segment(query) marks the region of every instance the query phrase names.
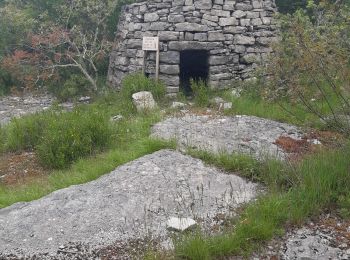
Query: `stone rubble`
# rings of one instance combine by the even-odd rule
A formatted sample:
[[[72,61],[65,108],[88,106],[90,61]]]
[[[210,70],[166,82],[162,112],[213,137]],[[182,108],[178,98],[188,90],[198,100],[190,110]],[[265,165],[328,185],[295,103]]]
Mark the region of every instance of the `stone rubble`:
[[[0,98],[0,125],[4,125],[8,123],[13,118],[17,118],[27,114],[29,114],[45,110],[51,106],[53,102],[53,98],[47,95],[42,95],[38,96],[25,96],[21,97],[13,96],[9,96]]]
[[[346,244],[340,245],[337,247],[332,244],[335,238],[330,234],[328,234],[322,231],[318,231],[312,230],[308,228],[303,228],[291,234],[290,234],[284,246],[285,250],[281,253],[281,258],[286,260],[309,259],[317,259],[321,260],[332,259],[337,259],[346,260],[350,259],[350,251],[349,253],[344,250],[350,246]]]
[[[6,125],[10,122],[12,118],[18,118],[28,114],[32,114],[46,110],[51,107],[55,100],[52,96],[48,95],[25,95],[23,96],[6,96],[0,98],[0,126]],[[65,110],[69,111],[73,109],[74,104],[70,102],[65,102],[58,105]],[[81,101],[78,102],[85,103],[89,103],[92,99],[89,97],[82,97]]]
[[[350,222],[329,214],[322,214],[316,222],[309,220],[303,227],[289,231],[281,238],[276,238],[269,242],[261,251],[254,254],[251,258],[252,260],[265,259],[298,260],[300,259],[321,260],[335,259],[346,260],[350,259]]]
[[[181,51],[188,50],[204,50],[209,52],[209,85],[215,88],[225,87],[234,80],[243,80],[248,79],[252,76],[252,72],[265,60],[271,52],[271,43],[277,40],[277,27],[273,18],[277,9],[274,0],[178,0],[174,1],[168,0],[158,0],[154,1],[147,1],[124,6],[118,25],[115,45],[110,57],[108,80],[112,86],[120,86],[121,81],[127,74],[142,70],[144,55],[142,48],[142,38],[146,36],[151,37],[159,36],[160,42],[160,79],[166,84],[168,93],[178,93],[180,84],[180,61]],[[154,77],[155,69],[155,53],[153,52],[146,57],[146,74]]]

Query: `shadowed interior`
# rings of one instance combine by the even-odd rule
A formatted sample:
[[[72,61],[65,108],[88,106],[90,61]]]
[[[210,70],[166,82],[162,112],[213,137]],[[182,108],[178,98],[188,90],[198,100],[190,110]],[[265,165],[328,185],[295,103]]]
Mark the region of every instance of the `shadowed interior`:
[[[182,90],[186,95],[191,94],[192,90],[190,84],[190,79],[197,80],[202,80],[207,81],[209,72],[209,62],[208,64],[209,55],[208,51],[202,50],[185,50],[180,53],[180,86]]]

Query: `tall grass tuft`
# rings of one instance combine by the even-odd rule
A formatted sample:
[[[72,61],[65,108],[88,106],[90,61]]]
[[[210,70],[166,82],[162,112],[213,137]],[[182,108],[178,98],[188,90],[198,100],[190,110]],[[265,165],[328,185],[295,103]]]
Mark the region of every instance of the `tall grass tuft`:
[[[266,166],[270,174],[263,173],[261,177],[269,187],[272,187],[271,192],[262,197],[255,202],[247,206],[232,230],[228,230],[223,234],[212,236],[200,235],[200,247],[205,249],[205,255],[206,259],[215,259],[219,257],[236,255],[247,256],[264,243],[276,236],[282,235],[285,225],[297,225],[301,224],[309,217],[319,214],[322,209],[338,204],[343,205],[342,209],[343,213],[347,214],[347,200],[350,195],[350,162],[348,159],[350,155],[350,144],[340,150],[330,152],[324,151],[320,153],[312,155],[306,158],[301,162],[293,167],[289,166]],[[182,239],[181,243],[177,243],[175,251],[177,255],[186,259],[202,259],[203,255],[198,255],[197,251],[198,245],[198,234],[194,235],[190,235]],[[283,179],[289,179],[290,185],[287,190],[273,188],[282,185],[271,181],[273,176],[277,177],[282,174]]]
[[[74,161],[85,156],[93,154],[102,150],[108,146],[112,139],[112,129],[108,118],[98,110],[92,110],[84,111],[80,109],[76,109],[72,112],[68,113],[63,112],[56,114],[51,118],[43,132],[42,137],[38,143],[37,147],[37,152],[42,163],[46,166],[50,168],[60,169],[66,167]]]
[[[196,105],[200,107],[206,107],[209,105],[210,101],[211,92],[209,87],[208,86],[205,81],[199,80],[198,81],[191,79],[190,84],[191,84],[191,88],[193,92],[195,106]]]
[[[41,139],[43,134],[43,131],[47,126],[51,118],[55,117],[55,114],[51,111],[44,112],[31,115],[27,115],[21,118],[14,118],[6,128],[7,139],[6,142],[6,149],[12,152],[22,150],[30,150],[34,149]]]
[[[5,131],[6,135],[1,142],[5,150],[15,152],[25,150],[33,150],[37,151],[39,158],[45,167],[57,169],[64,168],[76,160],[85,156],[91,155],[107,147],[113,139],[113,132],[109,120],[108,114],[104,113],[103,110],[92,107],[85,108],[79,107],[70,112],[65,112],[54,109],[40,113],[26,116],[22,118],[14,119],[6,126]]]

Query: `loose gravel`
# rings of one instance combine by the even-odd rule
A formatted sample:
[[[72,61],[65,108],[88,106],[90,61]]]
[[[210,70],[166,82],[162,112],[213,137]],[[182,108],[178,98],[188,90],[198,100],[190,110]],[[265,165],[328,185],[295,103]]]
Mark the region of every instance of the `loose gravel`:
[[[8,123],[12,118],[17,118],[27,114],[33,113],[45,110],[51,106],[53,102],[53,98],[49,96],[45,95],[41,95],[39,96],[25,96],[21,97],[15,96],[11,96],[0,98],[0,125],[4,125]]]

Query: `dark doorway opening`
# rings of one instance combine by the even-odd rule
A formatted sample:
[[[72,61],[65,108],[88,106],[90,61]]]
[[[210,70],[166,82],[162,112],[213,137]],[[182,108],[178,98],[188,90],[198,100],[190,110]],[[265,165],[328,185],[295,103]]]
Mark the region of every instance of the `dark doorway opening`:
[[[190,95],[192,92],[190,81],[192,79],[196,81],[201,80],[206,82],[208,78],[209,70],[209,61],[208,63],[209,56],[209,52],[204,50],[185,50],[180,53],[180,86],[182,90],[186,95]]]

